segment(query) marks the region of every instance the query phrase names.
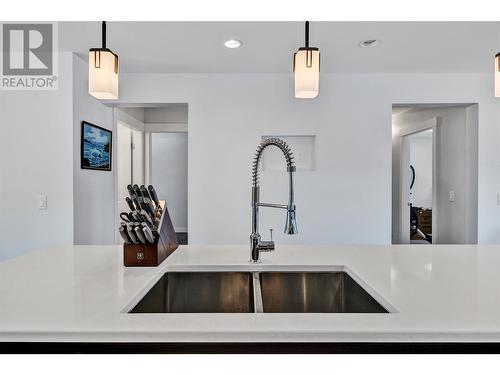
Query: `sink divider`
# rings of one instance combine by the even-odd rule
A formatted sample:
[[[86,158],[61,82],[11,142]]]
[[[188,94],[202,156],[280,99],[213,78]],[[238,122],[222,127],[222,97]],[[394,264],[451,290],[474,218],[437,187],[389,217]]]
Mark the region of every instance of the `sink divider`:
[[[261,286],[260,279],[260,273],[258,272],[252,272],[253,287],[254,307],[254,312],[257,313],[263,313],[263,303]]]

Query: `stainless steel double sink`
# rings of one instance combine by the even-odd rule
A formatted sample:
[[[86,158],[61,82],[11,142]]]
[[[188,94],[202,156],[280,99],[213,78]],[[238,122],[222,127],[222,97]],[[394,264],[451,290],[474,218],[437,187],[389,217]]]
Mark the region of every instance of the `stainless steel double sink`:
[[[167,272],[132,309],[129,313],[389,313],[384,307],[364,289],[347,272]]]

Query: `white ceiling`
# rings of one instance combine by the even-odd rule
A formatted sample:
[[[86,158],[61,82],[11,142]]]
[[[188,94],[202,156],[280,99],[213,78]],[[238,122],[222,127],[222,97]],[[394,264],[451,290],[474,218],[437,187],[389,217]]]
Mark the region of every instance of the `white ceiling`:
[[[292,68],[292,54],[304,43],[303,22],[108,22],[108,47],[119,55],[122,72],[214,73],[290,73]],[[311,45],[321,48],[321,72],[330,73],[454,73],[492,73],[494,54],[500,50],[500,22],[311,22]],[[59,27],[59,50],[76,52],[86,57],[89,48],[100,46],[100,22],[60,22]],[[373,48],[358,48],[359,41],[373,38],[381,39],[381,44]],[[242,40],[243,46],[237,49],[226,49],[222,43],[231,38]]]

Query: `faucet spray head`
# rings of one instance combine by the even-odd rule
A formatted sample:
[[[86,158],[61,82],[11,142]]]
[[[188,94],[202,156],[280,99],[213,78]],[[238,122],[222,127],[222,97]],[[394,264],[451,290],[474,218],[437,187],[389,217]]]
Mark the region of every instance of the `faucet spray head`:
[[[286,222],[285,224],[284,233],[289,235],[293,235],[298,233],[297,225],[296,221],[296,217],[295,213],[296,213],[295,205],[289,205],[287,212]]]

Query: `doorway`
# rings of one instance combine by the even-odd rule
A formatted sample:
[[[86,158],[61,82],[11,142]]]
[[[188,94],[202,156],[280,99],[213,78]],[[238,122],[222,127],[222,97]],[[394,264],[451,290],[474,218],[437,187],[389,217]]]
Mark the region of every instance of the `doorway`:
[[[394,105],[392,113],[392,148],[393,152],[392,175],[392,243],[399,244],[477,244],[477,142],[478,104],[414,104],[412,105]]]
[[[176,232],[179,244],[187,244],[188,240],[188,135],[188,105],[183,103],[174,103],[170,104],[122,104],[114,110],[116,125],[117,140],[116,153],[117,164],[115,195],[116,193],[116,228],[120,223],[119,213],[131,211],[124,198],[130,195],[126,185],[153,185],[160,200],[164,200]],[[116,233],[115,238],[116,243],[121,243],[121,237]]]
[[[188,244],[188,144],[189,140],[188,133],[188,103],[171,103],[156,107],[145,108],[144,113],[146,149],[146,178],[147,182],[154,185],[160,198],[165,200],[169,211],[179,244]]]
[[[429,128],[411,133],[406,135],[402,135],[402,141],[401,170],[402,178],[401,191],[403,203],[401,207],[404,211],[401,216],[401,221],[400,226],[403,230],[400,239],[400,243],[425,244],[432,244],[432,234],[437,232],[437,228],[433,228],[433,212],[436,213],[436,209],[433,206],[433,194],[435,194],[433,180],[433,174],[435,170],[434,162],[435,124],[431,123]],[[425,123],[422,127],[426,127]]]
[[[179,242],[183,244],[187,244],[188,238],[188,144],[188,136],[187,132],[153,132],[149,134],[150,140],[150,158],[149,169],[150,181],[155,187],[159,196],[163,196],[168,205],[169,212],[172,218],[172,222]]]

